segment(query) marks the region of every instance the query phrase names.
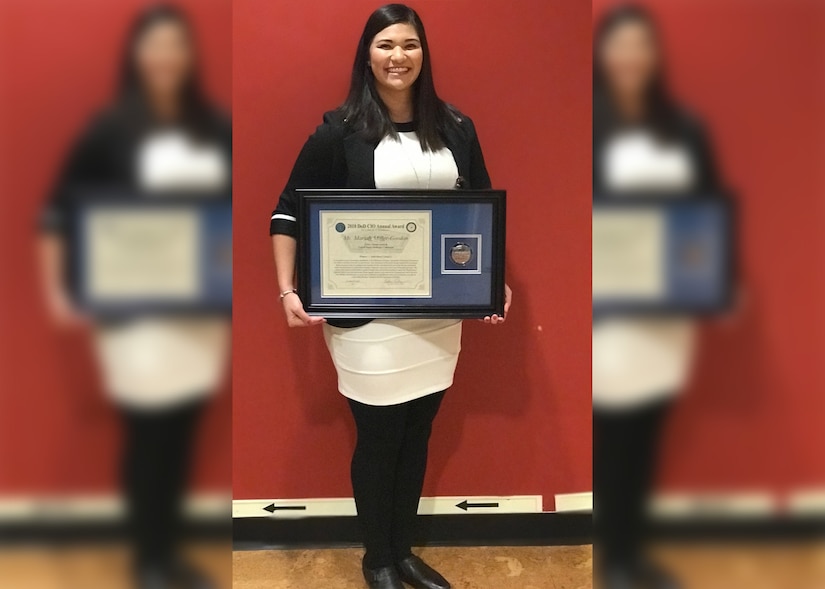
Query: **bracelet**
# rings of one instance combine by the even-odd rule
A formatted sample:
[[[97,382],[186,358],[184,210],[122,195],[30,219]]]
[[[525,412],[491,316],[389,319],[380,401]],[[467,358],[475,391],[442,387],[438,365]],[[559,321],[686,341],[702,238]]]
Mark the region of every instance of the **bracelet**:
[[[287,295],[292,294],[297,294],[297,289],[292,288],[294,289],[286,290],[280,293],[280,299],[284,299]]]

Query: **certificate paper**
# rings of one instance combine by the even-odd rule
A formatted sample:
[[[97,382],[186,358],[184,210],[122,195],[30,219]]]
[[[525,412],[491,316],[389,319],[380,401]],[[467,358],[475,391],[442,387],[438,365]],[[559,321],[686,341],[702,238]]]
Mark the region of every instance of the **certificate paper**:
[[[352,297],[385,298],[411,297],[428,298],[432,297],[431,282],[431,212],[427,210],[405,211],[324,211],[320,211],[321,243],[321,296],[329,298]]]
[[[187,299],[198,296],[201,283],[201,274],[199,264],[200,224],[198,216],[190,211],[126,211],[104,209],[90,213],[85,223],[86,243],[85,264],[86,268],[85,289],[90,299],[111,302],[118,300],[142,298]]]
[[[665,215],[655,211],[614,211],[594,212],[592,220],[592,291],[594,299],[601,297],[630,297],[646,299],[656,299],[664,296],[667,289],[667,282],[665,260],[667,254],[665,244]]]

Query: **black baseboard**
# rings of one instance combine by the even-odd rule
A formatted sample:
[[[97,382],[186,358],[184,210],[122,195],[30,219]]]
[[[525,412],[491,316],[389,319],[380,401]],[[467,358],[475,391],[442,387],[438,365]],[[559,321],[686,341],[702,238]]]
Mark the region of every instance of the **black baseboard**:
[[[108,519],[97,521],[91,520],[67,522],[44,520],[34,520],[14,522],[0,522],[0,547],[11,545],[91,545],[125,543],[129,536],[126,524],[121,519]],[[226,517],[195,520],[186,522],[181,534],[184,540],[189,541],[219,542],[228,543],[232,537],[232,525],[230,519]]]
[[[592,515],[588,513],[537,514],[460,515],[419,516],[416,545],[453,546],[583,545],[593,543]],[[700,543],[784,543],[820,541],[825,539],[825,518],[802,518],[784,517],[753,519],[723,519],[704,517],[687,520],[660,520],[653,523],[650,530],[652,541],[683,544]],[[236,550],[359,546],[361,537],[356,517],[337,517],[294,519],[278,519],[272,517],[235,519],[233,523],[233,545]]]
[[[821,540],[825,538],[825,520],[821,517],[810,518],[800,517],[781,517],[746,519],[722,519],[705,516],[684,520],[658,520],[651,523],[650,536],[657,541],[685,543],[726,542],[740,543],[747,542],[787,542]]]
[[[416,535],[418,545],[456,546],[580,545],[593,543],[592,517],[589,513],[491,514],[419,516]],[[232,542],[236,550],[359,546],[361,542],[360,530],[355,517],[336,517],[293,519],[278,519],[274,516],[263,518],[215,519],[191,521],[186,526],[185,538],[199,541]],[[825,518],[781,518],[746,520],[721,520],[707,517],[688,520],[655,521],[650,529],[652,540],[681,543],[732,542],[808,542],[825,540]],[[65,523],[32,520],[13,523],[0,522],[0,546],[11,544],[106,544],[126,541],[127,535],[123,522],[115,520]]]
[[[440,515],[418,516],[415,536],[417,545],[481,546],[502,545],[578,545],[591,543],[592,519],[589,513],[538,513],[534,514],[514,514]],[[238,518],[233,521],[233,545],[236,550],[283,548],[359,546],[361,542],[361,534],[356,517],[319,517],[296,519],[279,519],[275,516],[260,518]]]

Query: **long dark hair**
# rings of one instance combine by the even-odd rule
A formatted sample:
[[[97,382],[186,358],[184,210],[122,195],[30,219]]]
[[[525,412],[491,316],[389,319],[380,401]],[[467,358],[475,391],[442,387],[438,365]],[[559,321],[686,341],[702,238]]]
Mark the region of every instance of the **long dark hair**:
[[[429,49],[423,23],[417,13],[411,8],[402,4],[388,4],[374,11],[368,19],[358,44],[352,72],[350,89],[347,98],[339,110],[350,125],[367,140],[376,143],[388,135],[394,138],[398,136],[387,109],[377,92],[370,64],[370,47],[374,38],[379,32],[392,25],[402,23],[412,25],[419,37],[423,54],[422,68],[413,88],[414,119],[417,133],[422,149],[434,151],[444,147],[444,135],[457,125],[459,118],[457,112],[438,97],[434,84]]]
[[[601,62],[600,55],[602,47],[607,37],[620,27],[627,24],[640,24],[648,29],[661,56],[662,50],[658,26],[654,17],[646,8],[633,4],[624,4],[613,8],[603,15],[597,24],[594,36],[593,83],[593,92],[594,134],[605,134],[621,126],[622,122],[612,99],[606,73]],[[652,129],[661,140],[671,139],[676,131],[679,119],[679,108],[669,92],[663,65],[660,57],[658,66],[646,89],[644,98],[645,104],[643,123]]]
[[[180,118],[179,122],[188,132],[197,137],[203,137],[209,130],[213,111],[202,89],[196,48],[195,33],[189,17],[181,8],[171,4],[158,4],[147,8],[137,15],[130,28],[122,53],[116,97],[116,112],[127,118],[133,129],[142,131],[156,123],[147,100],[135,57],[135,48],[143,37],[155,26],[171,23],[181,27],[187,36],[194,55],[193,65],[181,89]]]

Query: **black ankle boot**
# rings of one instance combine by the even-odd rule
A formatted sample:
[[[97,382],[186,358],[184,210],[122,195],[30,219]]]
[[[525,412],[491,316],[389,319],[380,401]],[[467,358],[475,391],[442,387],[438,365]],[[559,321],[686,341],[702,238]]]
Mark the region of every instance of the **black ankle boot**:
[[[597,582],[596,585],[597,589],[636,589],[640,586],[634,572],[627,568],[612,568],[607,570],[601,570],[596,578]]]
[[[185,560],[179,559],[174,561],[170,568],[170,577],[176,582],[178,587],[189,589],[217,589],[216,583],[208,576],[203,572]]]
[[[670,573],[651,560],[640,559],[636,561],[625,562],[597,568],[597,577],[600,582],[596,585],[600,589],[635,589],[639,588],[650,589],[683,589],[682,584]]]
[[[636,567],[637,575],[645,587],[652,589],[682,589],[682,585],[675,576],[652,560],[643,559]]]
[[[154,566],[143,566],[134,571],[134,589],[171,589],[174,584],[169,576],[168,572],[164,567]]]
[[[362,564],[362,569],[364,577],[369,589],[404,589],[403,585],[395,568],[391,566],[374,569],[370,569]]]
[[[396,567],[400,577],[403,581],[416,589],[450,589],[451,585],[446,579],[417,556],[411,555],[396,563]]]

